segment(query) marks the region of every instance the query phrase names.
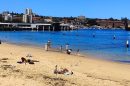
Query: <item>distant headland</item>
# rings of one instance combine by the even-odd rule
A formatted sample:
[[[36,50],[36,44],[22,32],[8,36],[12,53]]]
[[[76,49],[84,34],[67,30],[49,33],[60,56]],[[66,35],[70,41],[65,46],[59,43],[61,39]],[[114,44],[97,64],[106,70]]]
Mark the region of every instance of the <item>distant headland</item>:
[[[82,28],[87,29],[85,28],[98,29],[110,29],[114,28],[114,29],[118,28],[121,29],[130,30],[130,20],[125,17],[126,18],[117,19],[111,18],[107,19],[91,18],[87,18],[84,16],[72,17],[60,17],[44,16],[38,15],[34,13],[33,13],[32,9],[27,8],[25,11],[25,13],[17,13],[13,12],[5,11],[0,14],[0,30],[3,31],[8,31],[29,30],[47,30],[52,31],[69,30],[73,30]]]

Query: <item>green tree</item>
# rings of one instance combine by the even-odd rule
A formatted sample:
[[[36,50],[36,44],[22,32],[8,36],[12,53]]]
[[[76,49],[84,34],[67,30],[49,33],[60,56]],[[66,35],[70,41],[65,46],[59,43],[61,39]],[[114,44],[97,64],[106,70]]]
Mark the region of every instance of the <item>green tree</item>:
[[[97,25],[96,19],[88,19],[87,24],[89,24],[89,26]]]
[[[111,17],[110,19],[109,17],[109,20],[114,21],[115,19]]]

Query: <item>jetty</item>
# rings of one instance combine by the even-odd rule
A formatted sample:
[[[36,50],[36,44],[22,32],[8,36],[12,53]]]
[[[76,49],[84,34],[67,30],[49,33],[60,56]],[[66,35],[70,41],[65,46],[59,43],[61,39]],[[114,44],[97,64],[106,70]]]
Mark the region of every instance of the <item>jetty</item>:
[[[0,31],[21,31],[25,30],[32,31],[63,31],[74,30],[78,28],[74,26],[69,24],[57,23],[0,23]]]

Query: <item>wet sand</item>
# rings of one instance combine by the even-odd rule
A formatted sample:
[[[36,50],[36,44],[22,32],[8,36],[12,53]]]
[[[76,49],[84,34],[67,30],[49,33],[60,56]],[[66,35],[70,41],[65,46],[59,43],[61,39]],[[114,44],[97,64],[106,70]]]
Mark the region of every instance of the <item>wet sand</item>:
[[[35,47],[31,46],[19,45],[3,43],[0,47],[0,86],[130,86],[130,64],[120,63],[96,59],[91,58],[91,56],[81,57],[82,56],[68,55],[63,53],[48,51],[44,51],[44,48]],[[55,75],[53,72],[55,68],[55,65],[58,65],[58,68],[66,68],[70,70],[75,74],[72,75]],[[40,62],[35,62],[35,64],[18,64],[17,61],[20,61],[21,56],[22,57],[26,57],[27,53],[32,55],[31,59],[39,61]]]

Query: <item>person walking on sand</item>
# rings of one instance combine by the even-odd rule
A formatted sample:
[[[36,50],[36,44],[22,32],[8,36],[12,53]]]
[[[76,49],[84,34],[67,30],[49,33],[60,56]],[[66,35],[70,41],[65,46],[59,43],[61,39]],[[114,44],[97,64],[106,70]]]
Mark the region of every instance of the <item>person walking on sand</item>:
[[[60,51],[62,52],[62,44],[60,47]]]
[[[77,55],[81,55],[79,53],[79,48],[77,51]]]
[[[45,47],[45,51],[48,51],[48,44],[46,42]]]
[[[47,43],[48,44],[48,48],[51,48],[51,41],[49,39]]]

